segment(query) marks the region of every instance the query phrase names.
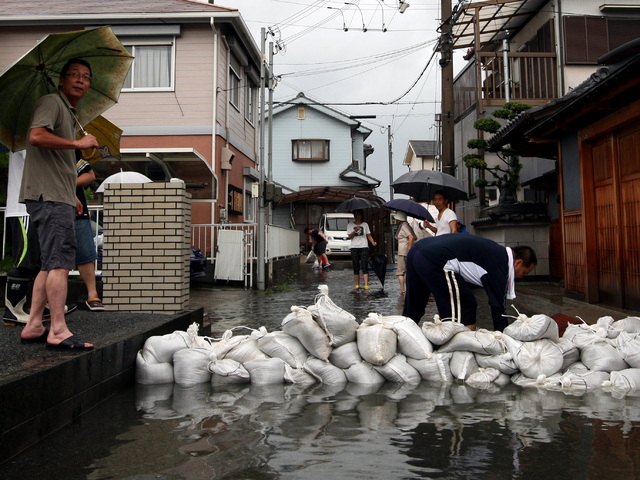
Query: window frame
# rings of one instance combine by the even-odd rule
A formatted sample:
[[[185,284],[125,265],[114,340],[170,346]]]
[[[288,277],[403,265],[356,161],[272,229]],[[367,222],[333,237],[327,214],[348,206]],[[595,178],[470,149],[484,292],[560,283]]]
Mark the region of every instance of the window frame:
[[[244,205],[243,219],[245,223],[255,223],[256,219],[255,217],[256,209],[256,199],[252,195],[252,186],[255,182],[252,178],[245,175],[244,180],[244,194],[245,198]]]
[[[305,162],[326,162],[330,161],[330,139],[292,139],[292,161]],[[300,158],[300,149],[299,144],[302,142],[323,142],[323,148],[322,150],[323,154],[323,158]]]
[[[236,72],[230,61],[229,65],[227,90],[228,96],[228,102],[240,112],[240,93],[242,86],[241,76],[240,73]],[[232,87],[232,76],[237,82],[237,86]]]
[[[256,113],[256,100],[257,86],[253,84],[250,79],[249,74],[245,74],[245,118],[251,125],[255,125]]]
[[[126,37],[120,40],[123,45],[134,57],[129,74],[131,75],[132,87],[123,87],[121,92],[171,92],[175,91],[176,54],[176,37],[172,36],[170,40],[162,41],[156,41],[132,40],[127,41]],[[135,49],[138,47],[151,47],[154,46],[170,46],[170,55],[169,64],[170,68],[169,79],[170,85],[167,87],[137,87],[133,84],[135,77],[136,62],[135,55]]]

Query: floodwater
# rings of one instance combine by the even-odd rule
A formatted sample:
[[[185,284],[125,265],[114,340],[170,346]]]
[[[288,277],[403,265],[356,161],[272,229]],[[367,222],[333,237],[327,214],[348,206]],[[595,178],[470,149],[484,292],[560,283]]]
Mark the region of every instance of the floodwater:
[[[418,387],[388,383],[373,388],[354,384],[300,386],[284,384],[266,386],[244,385],[221,387],[203,384],[188,388],[177,385],[136,386],[113,396],[69,425],[3,465],[2,478],[50,480],[81,479],[189,480],[222,479],[466,479],[619,479],[640,478],[640,396],[617,397],[602,391],[573,395],[510,385],[479,390],[462,384],[438,384],[422,382]],[[265,327],[270,331],[276,330],[292,305],[312,305],[318,283],[328,283],[331,298],[362,321],[370,311],[397,315],[402,305],[394,275],[390,271],[384,291],[374,281],[370,292],[353,292],[351,271],[337,270],[319,273],[302,266],[302,275],[283,290],[268,294],[221,286],[194,290],[192,306],[202,304],[216,336],[232,326]]]

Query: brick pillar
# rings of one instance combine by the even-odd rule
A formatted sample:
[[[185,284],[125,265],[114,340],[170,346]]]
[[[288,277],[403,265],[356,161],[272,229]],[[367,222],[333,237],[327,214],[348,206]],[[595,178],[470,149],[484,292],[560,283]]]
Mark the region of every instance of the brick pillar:
[[[154,313],[172,313],[187,309],[189,302],[189,275],[191,211],[191,194],[187,193],[184,183],[154,183],[141,184],[113,184],[106,186],[104,194],[104,240],[102,269],[103,291],[103,303],[107,311],[120,311]]]

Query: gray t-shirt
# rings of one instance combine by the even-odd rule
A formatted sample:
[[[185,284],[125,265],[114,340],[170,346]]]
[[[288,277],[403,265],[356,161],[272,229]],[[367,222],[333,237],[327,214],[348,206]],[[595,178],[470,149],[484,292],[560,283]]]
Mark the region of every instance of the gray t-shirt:
[[[19,200],[22,204],[26,200],[39,200],[65,203],[75,207],[77,173],[74,149],[50,150],[33,146],[27,140],[26,155]],[[57,91],[51,94],[41,97],[36,104],[31,120],[30,129],[44,127],[58,137],[69,139],[76,139],[76,126],[70,110],[71,106],[62,92]]]

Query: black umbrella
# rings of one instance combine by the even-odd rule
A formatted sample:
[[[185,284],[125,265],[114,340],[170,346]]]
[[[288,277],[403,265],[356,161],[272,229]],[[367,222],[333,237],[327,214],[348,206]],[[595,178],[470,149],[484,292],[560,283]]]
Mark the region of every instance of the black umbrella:
[[[384,288],[385,279],[387,264],[387,257],[384,255],[375,255],[370,257],[369,264],[373,270],[380,281]]]
[[[425,207],[411,200],[403,199],[395,199],[383,204],[383,206],[393,210],[404,212],[413,217],[422,220],[426,220],[432,223],[436,223],[432,216]]]
[[[350,212],[355,210],[371,208],[378,208],[379,206],[376,202],[364,198],[358,197],[355,197],[343,202],[338,205],[335,211],[338,212]]]
[[[434,194],[438,191],[444,191],[448,200],[452,201],[463,200],[468,200],[468,195],[461,181],[450,175],[438,171],[430,170],[417,170],[402,175],[391,184],[395,193],[405,194],[410,196],[419,201],[429,201],[433,199]]]

